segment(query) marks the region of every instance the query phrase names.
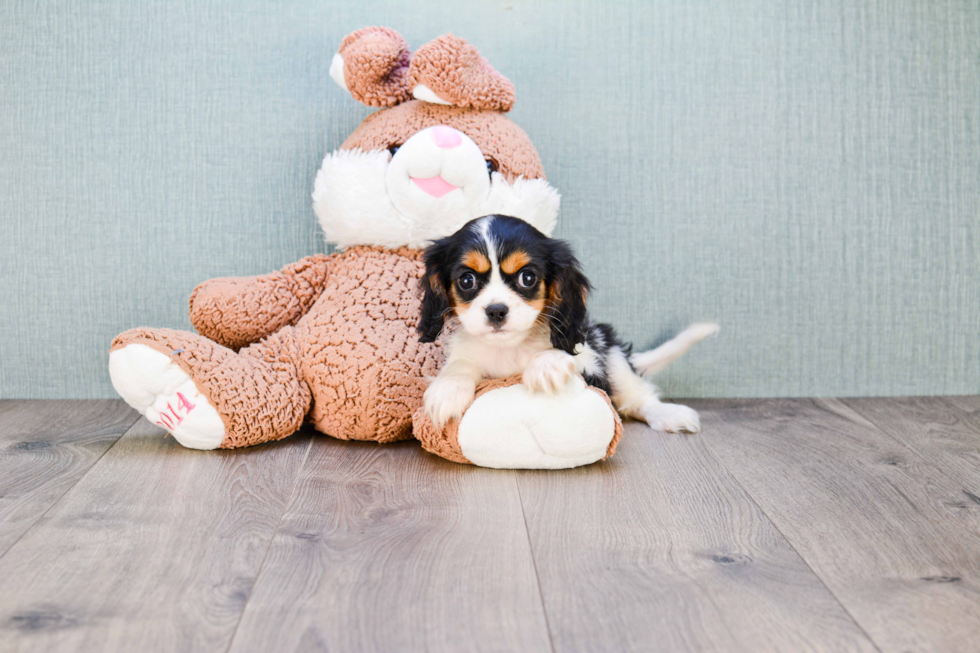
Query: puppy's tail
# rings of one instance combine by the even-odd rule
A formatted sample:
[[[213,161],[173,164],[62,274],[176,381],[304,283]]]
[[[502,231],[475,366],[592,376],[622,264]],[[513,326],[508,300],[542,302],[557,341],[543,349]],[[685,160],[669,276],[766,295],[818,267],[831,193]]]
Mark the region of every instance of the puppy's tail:
[[[705,338],[717,334],[719,330],[719,325],[712,323],[698,323],[690,326],[672,339],[652,350],[631,355],[630,361],[635,370],[642,375],[652,375],[665,369],[668,365],[682,356],[694,345]]]

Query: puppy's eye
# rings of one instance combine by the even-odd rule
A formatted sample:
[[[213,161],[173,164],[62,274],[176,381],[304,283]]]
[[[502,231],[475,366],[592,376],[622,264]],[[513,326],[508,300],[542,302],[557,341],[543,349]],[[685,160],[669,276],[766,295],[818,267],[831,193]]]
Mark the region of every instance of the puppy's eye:
[[[400,149],[400,145],[392,145],[388,147],[389,154],[393,157],[397,152]]]
[[[488,175],[492,175],[492,173],[497,171],[498,167],[496,163],[491,159],[486,159],[486,163]]]
[[[520,272],[518,279],[518,284],[523,288],[530,288],[534,286],[537,281],[537,276],[532,270],[525,269]]]
[[[474,274],[468,272],[460,276],[457,280],[457,284],[460,290],[464,291],[468,291],[472,290],[475,286],[476,279]]]

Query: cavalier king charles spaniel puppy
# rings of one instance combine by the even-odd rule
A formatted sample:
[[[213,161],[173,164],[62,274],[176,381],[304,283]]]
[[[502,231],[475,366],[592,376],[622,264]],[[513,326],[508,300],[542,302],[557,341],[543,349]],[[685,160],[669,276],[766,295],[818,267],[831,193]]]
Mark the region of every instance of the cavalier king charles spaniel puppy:
[[[612,326],[591,321],[585,306],[591,286],[567,242],[549,238],[521,219],[495,214],[472,220],[453,235],[434,242],[424,251],[425,277],[421,280],[422,304],[419,328],[421,342],[434,342],[448,321],[456,322],[445,365],[423,395],[426,412],[437,428],[462,415],[474,397],[476,383],[486,378],[503,378],[522,372],[522,382],[531,392],[557,393],[573,374],[581,374],[587,383],[605,391],[620,414],[645,421],[655,430],[699,432],[699,415],[689,407],[661,402],[657,388],[637,374],[654,374],[685,353],[693,344],[719,330],[715,324],[696,324],[653,351],[630,355],[630,345],[617,339]]]

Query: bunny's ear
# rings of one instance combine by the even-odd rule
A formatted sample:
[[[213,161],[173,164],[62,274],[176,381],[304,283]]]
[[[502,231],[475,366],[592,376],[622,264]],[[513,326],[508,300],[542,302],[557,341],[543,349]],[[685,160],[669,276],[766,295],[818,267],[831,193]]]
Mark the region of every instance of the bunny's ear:
[[[408,85],[414,97],[427,102],[469,108],[507,112],[512,108],[515,98],[515,92],[512,83],[493,68],[479,53],[476,48],[465,41],[450,34],[438,38],[421,47],[412,58],[408,78]]]
[[[410,99],[411,95],[407,81],[411,56],[407,42],[394,30],[381,27],[368,27],[356,31],[345,37],[331,63],[329,75],[356,100],[368,106],[377,107],[390,107]]]

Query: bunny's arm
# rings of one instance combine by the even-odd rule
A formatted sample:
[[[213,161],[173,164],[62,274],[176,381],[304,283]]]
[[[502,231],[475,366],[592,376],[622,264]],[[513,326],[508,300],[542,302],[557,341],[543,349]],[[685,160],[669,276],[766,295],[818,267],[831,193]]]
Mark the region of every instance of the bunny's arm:
[[[329,274],[331,257],[320,253],[286,266],[278,271],[259,276],[216,278],[200,284],[190,296],[190,320],[199,333],[220,344],[235,350],[254,343],[288,325],[294,325],[310,308],[321,294]]]

